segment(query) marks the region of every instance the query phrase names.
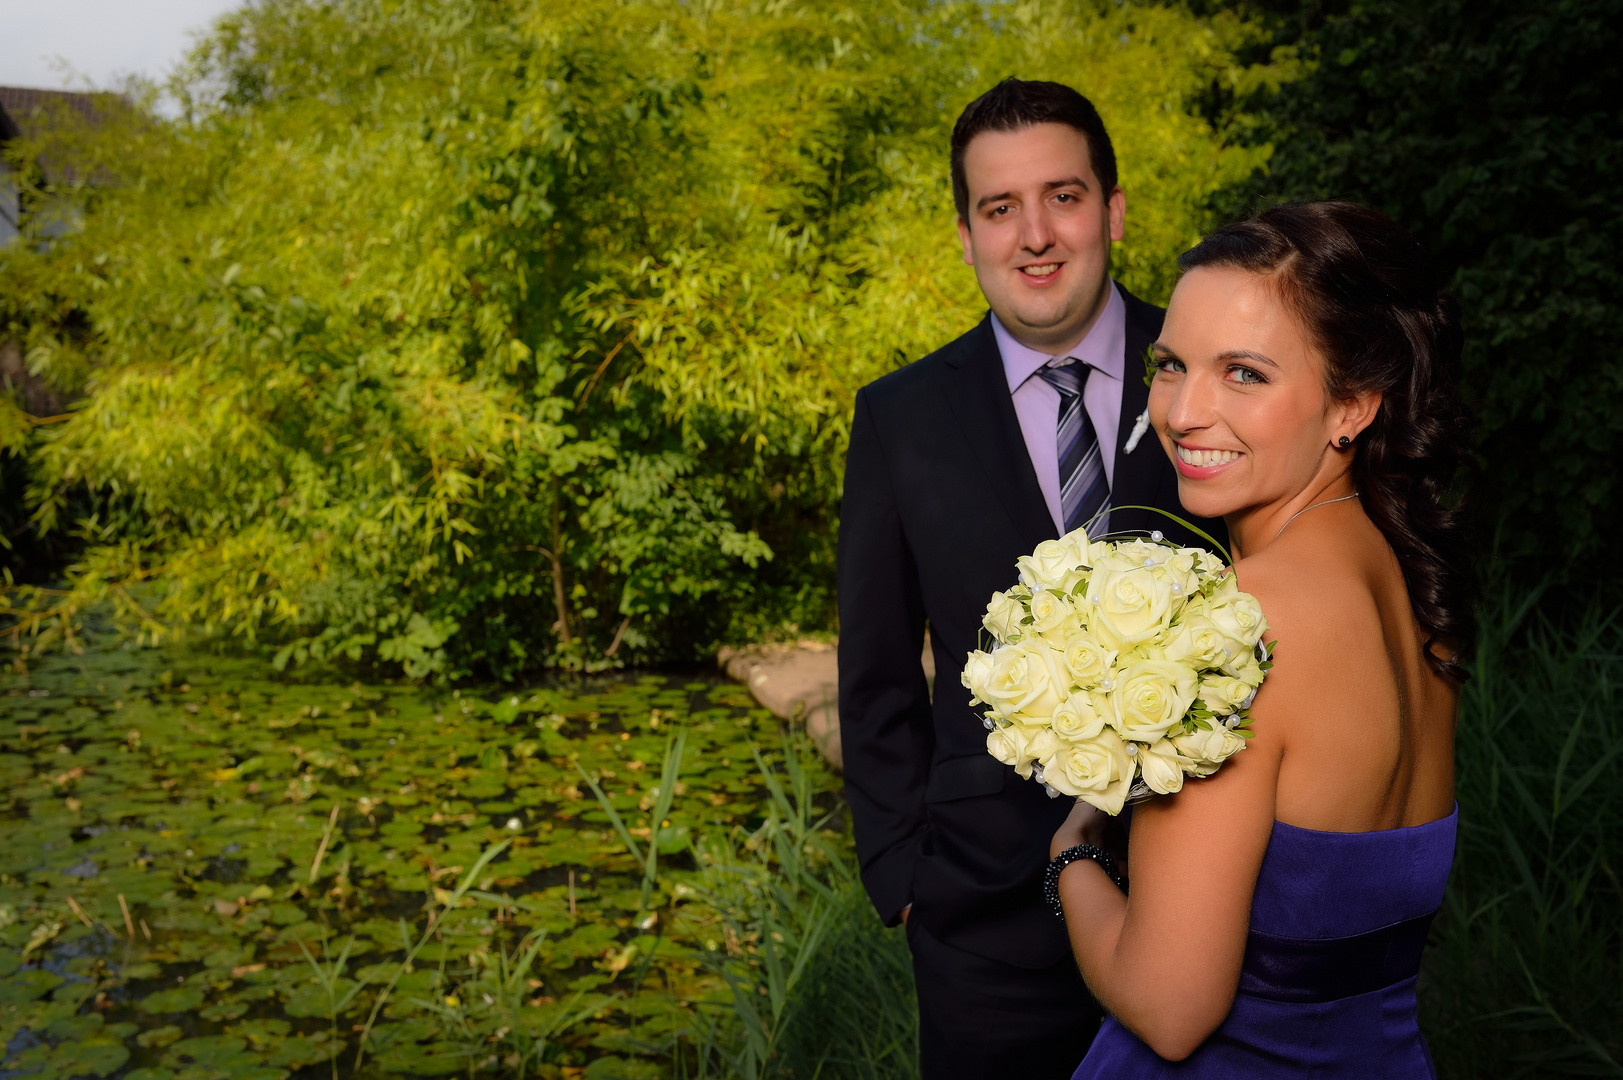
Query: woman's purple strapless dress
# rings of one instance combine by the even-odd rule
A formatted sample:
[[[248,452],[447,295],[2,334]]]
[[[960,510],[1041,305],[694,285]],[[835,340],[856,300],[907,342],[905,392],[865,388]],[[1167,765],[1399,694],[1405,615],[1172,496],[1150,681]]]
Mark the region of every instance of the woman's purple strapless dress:
[[[1436,1075],[1417,1020],[1416,977],[1429,924],[1440,907],[1453,858],[1458,808],[1446,818],[1416,827],[1366,833],[1327,833],[1275,823],[1257,883],[1244,962],[1235,1003],[1222,1025],[1183,1062],[1166,1062],[1113,1018],[1108,1018],[1072,1080],[1149,1080],[1164,1077],[1246,1080],[1292,1077],[1428,1080]]]

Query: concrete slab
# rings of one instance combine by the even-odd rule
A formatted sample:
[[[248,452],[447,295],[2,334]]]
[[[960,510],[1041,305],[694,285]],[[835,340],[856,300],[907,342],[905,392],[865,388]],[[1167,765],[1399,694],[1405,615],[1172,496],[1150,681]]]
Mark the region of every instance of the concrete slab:
[[[834,643],[806,639],[797,642],[750,645],[739,648],[723,647],[717,655],[718,664],[731,677],[746,685],[759,703],[780,718],[803,721],[812,740],[824,757],[838,770],[842,765],[838,711],[837,651]],[[935,674],[932,650],[926,634],[922,656],[926,677],[932,688]]]

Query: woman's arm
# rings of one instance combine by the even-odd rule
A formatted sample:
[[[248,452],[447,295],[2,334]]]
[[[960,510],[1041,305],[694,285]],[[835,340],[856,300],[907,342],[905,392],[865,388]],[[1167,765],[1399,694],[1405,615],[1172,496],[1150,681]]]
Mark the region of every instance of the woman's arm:
[[[1188,782],[1181,794],[1153,799],[1134,808],[1130,834],[1131,902],[1116,889],[1096,863],[1084,859],[1067,866],[1058,879],[1072,949],[1089,988],[1108,1011],[1166,1060],[1182,1060],[1220,1024],[1229,1011],[1238,982],[1248,926],[1251,897],[1272,826],[1272,775],[1279,761],[1258,735],[1213,778]],[[1081,802],[1055,838],[1052,855],[1084,840],[1101,813]]]
[[[1073,951],[1089,988],[1106,1008],[1162,1058],[1179,1061],[1193,1052],[1220,1024],[1231,1009],[1243,962],[1253,892],[1275,819],[1277,783],[1292,717],[1313,715],[1317,672],[1333,671],[1334,641],[1312,627],[1311,608],[1284,590],[1267,589],[1259,574],[1246,581],[1291,649],[1267,678],[1254,706],[1254,737],[1211,778],[1187,781],[1179,795],[1155,797],[1133,808],[1130,834],[1131,898],[1124,897],[1092,860],[1072,862],[1060,876],[1059,889]],[[1095,842],[1104,815],[1080,802],[1052,841],[1052,856],[1078,843]]]

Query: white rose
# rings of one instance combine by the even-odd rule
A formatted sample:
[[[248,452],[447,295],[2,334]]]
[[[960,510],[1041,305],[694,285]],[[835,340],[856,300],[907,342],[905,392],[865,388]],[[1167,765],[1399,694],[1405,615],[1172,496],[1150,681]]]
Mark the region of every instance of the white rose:
[[[985,694],[993,674],[993,660],[991,655],[983,651],[977,650],[970,653],[961,676],[961,684],[971,692],[972,703],[991,704]]]
[[[1165,660],[1144,660],[1126,666],[1116,673],[1109,698],[1116,721],[1115,727],[1126,738],[1148,743],[1160,739],[1171,726],[1181,720],[1194,700],[1198,687],[1196,671],[1183,664]]]
[[[1030,760],[1042,763],[1045,767],[1062,747],[1062,743],[1055,731],[1046,726],[1025,727],[1025,739],[1024,754]],[[1029,777],[1029,772],[1021,774]]]
[[[1194,562],[1197,573],[1203,578],[1219,578],[1226,568],[1221,559],[1211,552],[1201,548],[1181,548],[1179,553],[1190,555]]]
[[[1188,664],[1197,668],[1218,667],[1228,662],[1228,638],[1204,615],[1186,613],[1181,623],[1173,628],[1164,648],[1164,655],[1166,659]]]
[[[1117,653],[1113,650],[1108,650],[1086,635],[1075,634],[1066,642],[1064,653],[1065,662],[1073,681],[1073,685],[1085,688],[1091,688],[1101,681],[1111,670],[1116,661]]]
[[[1078,569],[1082,561],[1076,545],[1058,540],[1047,540],[1039,544],[1031,555],[1021,556],[1017,562],[1021,582],[1033,590],[1061,588],[1067,577]]]
[[[1116,542],[1114,546],[1114,553],[1116,557],[1123,559],[1136,566],[1160,561],[1168,550],[1161,545],[1141,538]]]
[[[986,743],[989,754],[1002,763],[1019,768],[1023,762],[1029,762],[1029,758],[1025,753],[1025,738],[1023,733],[1018,727],[1001,725],[988,732]],[[1026,771],[1029,776],[1029,763]]]
[[[1124,651],[1139,643],[1155,638],[1165,631],[1170,620],[1175,598],[1170,583],[1142,566],[1135,567],[1120,559],[1110,559],[1095,567],[1088,588],[1090,629],[1109,647]]]
[[[991,653],[991,668],[984,691],[977,696],[1004,718],[1022,718],[1046,722],[1054,709],[1069,693],[1069,676],[1060,653],[1034,637],[1013,645],[1001,646]]]
[[[1077,625],[1075,613],[1071,606],[1053,592],[1046,590],[1038,590],[1033,593],[1029,606],[1032,622],[1029,626],[1029,630],[1046,637],[1057,634],[1062,641]]]
[[[1259,602],[1251,594],[1240,591],[1234,576],[1230,574],[1201,606],[1201,613],[1238,646],[1230,651],[1237,655],[1240,651],[1253,649],[1268,628]]]
[[[1198,697],[1211,712],[1221,715],[1233,713],[1248,706],[1255,690],[1241,679],[1218,675],[1209,675],[1201,679]]]
[[[1254,650],[1247,650],[1226,664],[1223,669],[1253,688],[1260,686],[1266,674],[1255,654]]]
[[[1021,631],[1021,622],[1026,613],[1020,602],[1004,592],[994,592],[981,625],[1000,643],[1006,643]]]
[[[1245,739],[1220,723],[1212,723],[1208,729],[1199,729],[1189,734],[1173,737],[1170,741],[1187,762],[1185,769],[1188,775],[1199,778],[1212,775],[1226,759],[1245,747]]]
[[[1171,742],[1164,738],[1148,746],[1141,746],[1137,755],[1140,774],[1148,787],[1157,794],[1173,794],[1179,791],[1183,785],[1185,761]]]
[[[1088,694],[1073,694],[1055,709],[1051,722],[1053,733],[1063,742],[1072,743],[1095,739],[1105,727],[1105,719],[1096,711]]]
[[[1088,563],[1086,556],[1090,546],[1090,541],[1084,527],[1078,527],[1058,539],[1060,543],[1070,546],[1078,555],[1078,563]]]
[[[1199,593],[1200,577],[1196,558],[1181,549],[1166,555],[1156,568],[1174,586],[1174,590],[1180,597],[1186,599]]]
[[[1064,746],[1044,768],[1044,779],[1063,794],[1079,797],[1110,814],[1121,812],[1134,774],[1132,762],[1121,739],[1108,729],[1103,729],[1097,737],[1088,741]]]
[[[1008,717],[1030,697],[1032,692],[1028,682],[1029,657],[1018,644],[997,647],[990,655],[989,670],[985,673],[984,682],[980,689],[971,688],[979,700],[990,706],[1000,717]],[[1043,672],[1040,668],[1037,673],[1040,677]]]

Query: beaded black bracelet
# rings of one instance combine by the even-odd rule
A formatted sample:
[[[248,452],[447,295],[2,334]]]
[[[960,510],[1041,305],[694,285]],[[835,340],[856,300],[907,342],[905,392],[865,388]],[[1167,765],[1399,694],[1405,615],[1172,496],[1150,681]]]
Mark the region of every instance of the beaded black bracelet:
[[[1078,860],[1087,859],[1096,862],[1115,886],[1126,895],[1128,888],[1126,880],[1117,868],[1114,858],[1105,850],[1096,846],[1084,844],[1072,847],[1062,852],[1047,865],[1044,882],[1044,897],[1057,916],[1063,919],[1064,915],[1058,888],[1059,878],[1065,867]]]

